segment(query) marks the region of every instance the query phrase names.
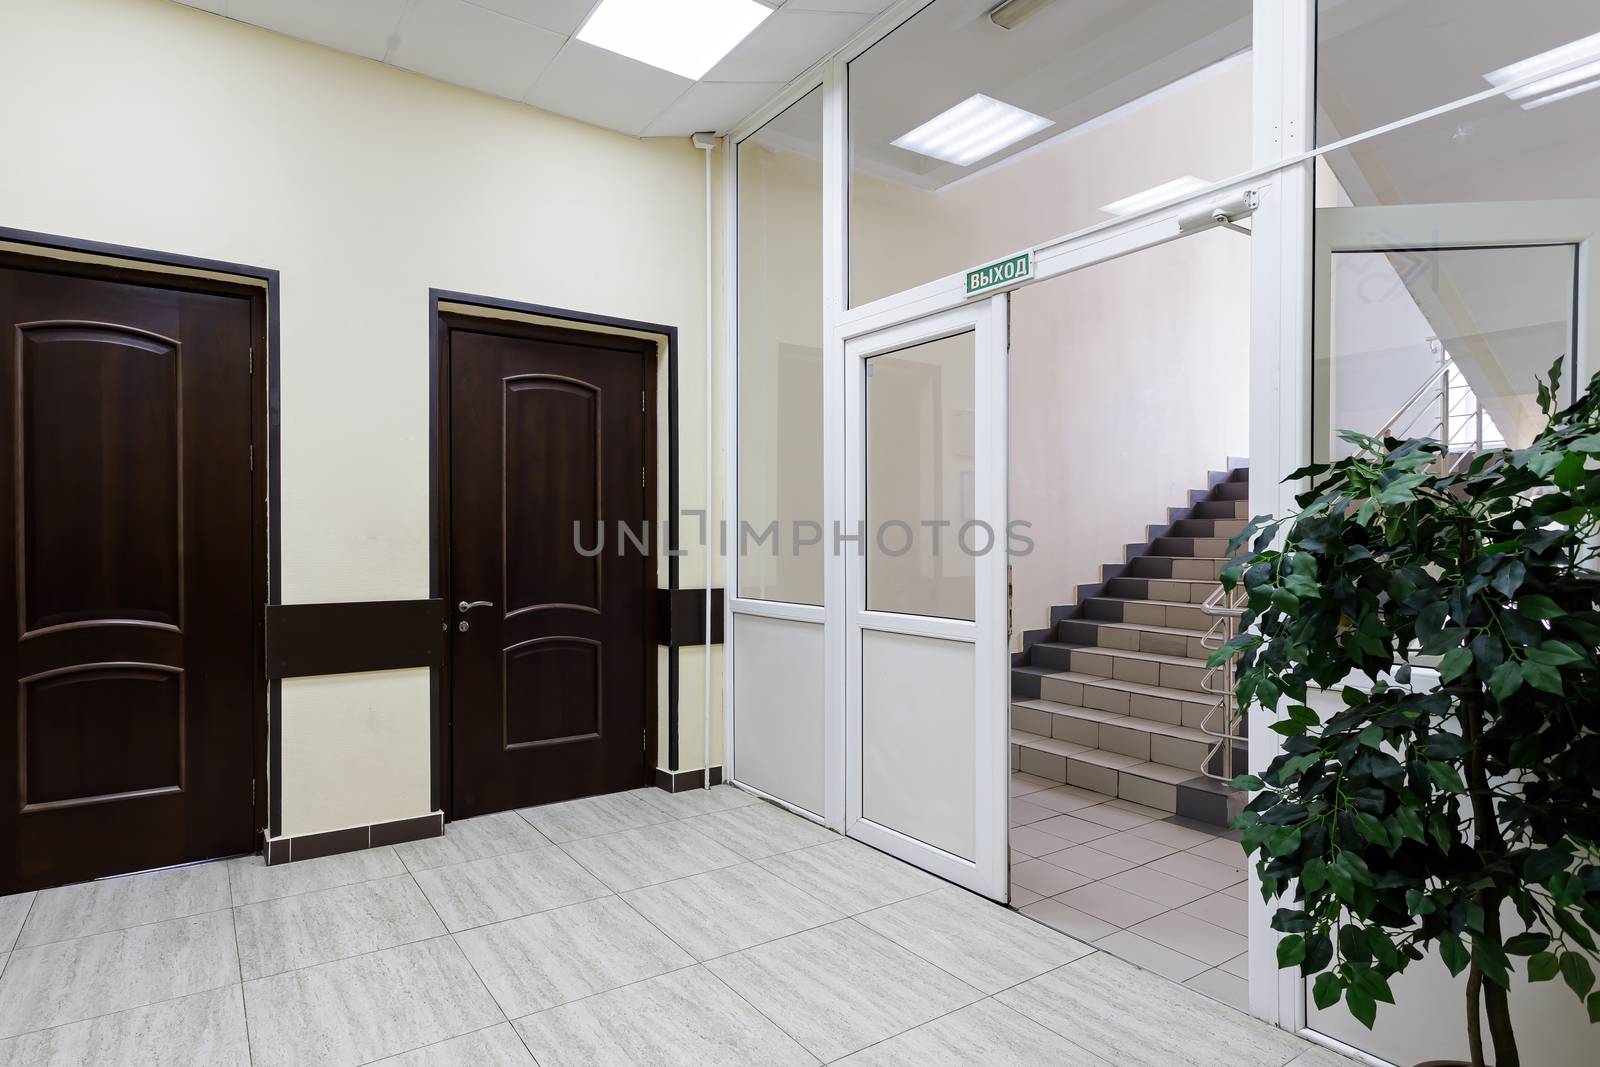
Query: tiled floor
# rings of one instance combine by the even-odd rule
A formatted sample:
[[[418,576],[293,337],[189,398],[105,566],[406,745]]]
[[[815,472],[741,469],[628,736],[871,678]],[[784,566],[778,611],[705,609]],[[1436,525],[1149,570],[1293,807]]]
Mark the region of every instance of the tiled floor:
[[[1238,842],[1238,833],[1175,818],[1169,814],[1026,774],[1011,774],[1012,904],[1024,913],[1063,932],[1243,1010],[1247,1001],[1246,938],[1246,858]]]
[[[850,1064],[1263,1067],[1349,1064],[1204,997],[727,787],[672,796],[651,790],[453,823],[441,839],[266,869],[253,857],[0,899],[0,1062],[9,1065],[425,1065]]]

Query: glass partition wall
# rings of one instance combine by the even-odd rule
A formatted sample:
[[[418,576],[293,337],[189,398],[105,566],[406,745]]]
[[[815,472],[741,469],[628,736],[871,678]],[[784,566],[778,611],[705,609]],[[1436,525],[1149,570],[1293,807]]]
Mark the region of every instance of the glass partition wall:
[[[930,680],[869,695],[851,666],[843,558],[861,546],[833,544],[851,462],[870,486],[872,448],[848,455],[840,442],[869,409],[847,407],[847,343],[963,306],[963,272],[1022,250],[1030,255],[1021,286],[1176,239],[1219,221],[1251,230],[1250,339],[1250,514],[1285,508],[1298,487],[1278,482],[1330,444],[1336,423],[1387,421],[1418,388],[1435,390],[1417,424],[1448,425],[1453,453],[1532,433],[1518,412],[1530,378],[1564,349],[1577,382],[1590,373],[1599,296],[1593,279],[1600,69],[1600,9],[1578,0],[1547,0],[1511,9],[1490,0],[1103,0],[1047,3],[1009,31],[989,19],[992,0],[901,1],[734,136],[737,179],[729,188],[730,252],[766,246],[729,278],[737,377],[727,396],[735,419],[737,516],[759,527],[794,510],[787,500],[821,495],[820,579],[802,555],[775,562],[767,545],[740,560],[729,621],[734,779],[767,775],[767,790],[848,833],[845,707],[853,700],[898,701]],[[1289,1030],[1335,1037],[1402,1063],[1449,1053],[1457,990],[1423,973],[1404,1018],[1440,1020],[1440,1026],[1367,1033],[1333,1012],[1312,1012],[1300,976],[1277,970],[1269,907],[1250,891],[1249,1010]],[[908,436],[925,454],[882,506],[962,510],[961,459],[929,436]],[[782,123],[806,113],[812,150],[791,161],[818,185],[796,213],[762,212],[762,155],[795,148]],[[783,410],[793,382],[821,378],[817,416],[816,483],[785,469],[782,441],[807,435]],[[1559,1007],[1521,1006],[1542,1042],[1540,1062],[1565,1066],[1585,1043]],[[812,301],[814,334],[762,325],[765,303],[804,291]],[[1268,719],[1252,715],[1249,763],[1259,773],[1279,751]],[[929,615],[895,614],[908,629],[970,626],[933,594]],[[802,219],[810,235],[792,247],[748,233]],[[820,264],[801,280],[783,272],[815,254]],[[806,347],[820,348],[819,372],[804,373]],[[782,767],[799,763],[804,783],[783,783]]]

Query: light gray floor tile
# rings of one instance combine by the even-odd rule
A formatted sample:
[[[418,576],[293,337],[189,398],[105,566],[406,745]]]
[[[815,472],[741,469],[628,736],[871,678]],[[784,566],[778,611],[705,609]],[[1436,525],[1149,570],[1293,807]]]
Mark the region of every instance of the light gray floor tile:
[[[1042,856],[1071,846],[1071,842],[1047,833],[1032,826],[1010,827],[1010,844],[1012,849],[1020,851],[1031,857]]]
[[[853,840],[836,838],[830,842],[760,860],[759,865],[779,875],[828,906],[849,914],[854,914],[939,888],[946,883],[921,870]]]
[[[509,1022],[501,1024],[378,1061],[372,1067],[536,1067],[534,1060]]]
[[[1096,941],[1096,947],[1175,982],[1182,982],[1208,969],[1207,965],[1165,946],[1124,930]]]
[[[762,803],[689,819],[686,823],[748,859],[757,859],[835,840],[839,836],[824,827],[768,803]]]
[[[1103,852],[1091,845],[1076,845],[1041,857],[1046,862],[1075,872],[1091,879],[1100,879],[1140,865],[1135,861]]]
[[[1073,813],[1076,817],[1118,831],[1126,830],[1165,817],[1166,813],[1123,802],[1110,801],[1098,805],[1077,809]]]
[[[1249,897],[1249,890],[1247,882],[1241,882],[1222,891],[1226,895],[1231,896],[1241,901],[1248,901]]]
[[[1204,887],[1153,869],[1148,864],[1103,879],[1099,884],[1112,888],[1133,893],[1172,909],[1209,895],[1209,891]]]
[[[1133,834],[1179,849],[1187,849],[1214,839],[1213,835],[1170,821],[1155,821],[1142,824],[1132,829]]]
[[[296,862],[267,866],[260,856],[239,857],[226,863],[231,884],[233,905],[240,906],[316,890],[338,887],[405,873],[405,868],[393,847],[381,847]]]
[[[849,919],[712,961],[705,966],[817,1057],[828,1062],[981,998],[977,990]]]
[[[1085,808],[1102,804],[1106,801],[1105,795],[1076,787],[1056,784],[1049,789],[1027,795],[1028,800],[1036,805],[1048,808],[1058,813],[1071,813]]]
[[[1179,850],[1176,846],[1164,844],[1139,835],[1133,829],[1104,837],[1094,841],[1094,847],[1101,851],[1142,864],[1172,853]]]
[[[618,897],[603,898],[475,929],[456,935],[457,941],[507,1016],[515,1018],[692,964],[692,958]]]
[[[1046,898],[1023,907],[1021,914],[1086,943],[1091,943],[1115,932],[1119,927],[1069,906],[1054,898]]]
[[[239,974],[231,912],[219,911],[13,951],[0,978],[0,1038],[11,1036],[237,983]]]
[[[1245,950],[1247,946],[1245,935],[1237,934],[1180,911],[1172,911],[1154,917],[1129,928],[1131,932],[1212,966],[1219,966]]]
[[[1184,905],[1179,910],[1237,934],[1243,935],[1247,933],[1248,906],[1246,902],[1225,893],[1219,892]]]
[[[1053,780],[1020,772],[1013,772],[1010,777],[1009,794],[1013,797],[1022,796],[1051,788],[1058,784]]]
[[[123,1064],[144,1067],[249,1067],[250,1062],[240,985],[231,986],[104,1015],[0,1042],[0,1062],[12,1067],[103,1067]]]
[[[1223,964],[1219,969],[1225,972],[1248,981],[1249,975],[1248,952],[1244,952]]]
[[[1036,859],[1012,866],[1010,880],[1043,896],[1052,896],[1082,886],[1091,881],[1089,877],[1066,869],[1042,859]]]
[[[718,785],[709,789],[695,788],[675,793],[652,787],[631,791],[631,795],[675,818],[686,818],[762,803],[759,797],[728,785]]]
[[[823,904],[775,874],[751,862],[628,892],[623,898],[694,957],[702,961],[838,920],[845,912]]]
[[[1228,838],[1220,837],[1192,847],[1187,851],[1205,858],[1234,867],[1245,867],[1250,859],[1241,844]]]
[[[451,938],[442,937],[244,983],[254,1067],[351,1066],[414,1049],[499,1023],[505,1019]]]
[[[737,864],[742,857],[692,828],[693,820],[659,824],[599,837],[572,841],[560,846],[613,891],[621,892]]]
[[[141,925],[226,909],[230,906],[229,883],[225,864],[212,863],[83,883],[39,892],[16,942],[18,948],[68,940],[86,935],[122,930]]]
[[[1024,826],[1050,818],[1058,814],[1055,810],[1033,803],[1026,797],[1012,797],[1009,802],[1009,824],[1013,827]]]
[[[1240,1011],[1248,1011],[1248,981],[1217,969],[1212,969],[1201,973],[1186,981],[1185,985]]]
[[[1021,909],[1043,898],[1040,894],[1012,882],[1009,887],[1009,905],[1014,908]]]
[[[1221,890],[1245,880],[1246,874],[1242,865],[1231,866],[1213,861],[1191,852],[1179,852],[1151,862],[1149,868],[1193,883],[1214,891]]]
[[[1301,1045],[1305,1050],[1288,1063],[1285,1067],[1351,1067],[1357,1063],[1365,1067],[1365,1061],[1359,1061],[1339,1054],[1330,1049],[1321,1047],[1302,1041]]]
[[[1091,948],[958,887],[946,888],[862,914],[857,921],[985,993],[993,993],[1081,957]]]
[[[615,793],[524,809],[517,813],[553,842],[558,843],[609,834],[668,821],[675,816],[631,793]]]
[[[409,869],[416,871],[542,847],[551,843],[515,812],[501,812],[446,824],[443,836],[405,843],[395,846],[396,851]]]
[[[33,892],[0,897],[0,952],[8,951],[13,947],[27,915],[36,896]]]
[[[1284,1032],[1103,953],[1097,953],[997,995],[999,1000],[1118,1067],[1280,1067],[1306,1046]]]
[[[241,969],[246,980],[362,954],[442,935],[446,930],[409,874],[272,900],[239,908],[235,914]]]
[[[851,1067],[989,1067],[1109,1067],[1105,1062],[1060,1036],[991,998],[957,1010],[836,1062]]]
[[[542,1067],[745,1067],[752,1064],[799,1067],[817,1063],[811,1055],[702,967],[693,967],[548,1010],[520,1020],[515,1024]]]
[[[1111,828],[1092,822],[1078,818],[1074,815],[1063,814],[1031,825],[1032,828],[1062,839],[1070,844],[1087,843],[1117,832]]]
[[[1092,883],[1059,895],[1057,898],[1061,903],[1119,927],[1127,927],[1168,910],[1167,906],[1101,881]]]
[[[610,894],[610,890],[558,846],[548,847],[418,872],[414,878],[449,930],[456,931],[563,906]]]

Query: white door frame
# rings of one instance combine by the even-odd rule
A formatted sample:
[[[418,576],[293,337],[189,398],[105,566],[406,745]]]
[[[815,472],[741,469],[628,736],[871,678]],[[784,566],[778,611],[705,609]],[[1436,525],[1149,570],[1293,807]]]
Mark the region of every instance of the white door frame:
[[[866,555],[859,540],[840,562],[844,571],[845,763],[845,833],[935,874],[999,901],[1009,899],[1008,791],[1009,758],[1006,537],[1008,461],[1006,296],[997,295],[877,330],[840,331],[844,374],[844,462],[826,476],[842,481],[843,528],[849,535],[866,528],[865,436],[866,359],[970,330],[974,335],[975,518],[989,524],[994,534],[990,551],[974,558],[975,609],[972,621],[873,611],[866,606]],[[868,630],[967,643],[973,645],[975,727],[971,750],[974,766],[975,849],[972,857],[962,857],[872,820],[863,813],[863,636]]]

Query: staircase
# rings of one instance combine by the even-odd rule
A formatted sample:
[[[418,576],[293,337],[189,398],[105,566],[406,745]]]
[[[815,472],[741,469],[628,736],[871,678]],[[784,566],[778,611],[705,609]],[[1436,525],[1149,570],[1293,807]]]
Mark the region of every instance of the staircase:
[[[1147,543],[1127,545],[1125,563],[1102,566],[1102,583],[1079,587],[1078,604],[1051,609],[1052,629],[1025,632],[1023,651],[1012,656],[1011,768],[1212,824],[1226,824],[1242,805],[1245,797],[1210,775],[1222,774],[1220,695],[1207,691],[1208,634],[1216,621],[1202,606],[1218,588],[1229,540],[1246,525],[1249,483],[1246,461],[1230,461],[1230,470],[1210,473],[1207,488],[1191,491],[1188,507],[1169,509],[1168,524],[1147,528]],[[1234,741],[1234,768],[1246,767],[1243,741]]]

